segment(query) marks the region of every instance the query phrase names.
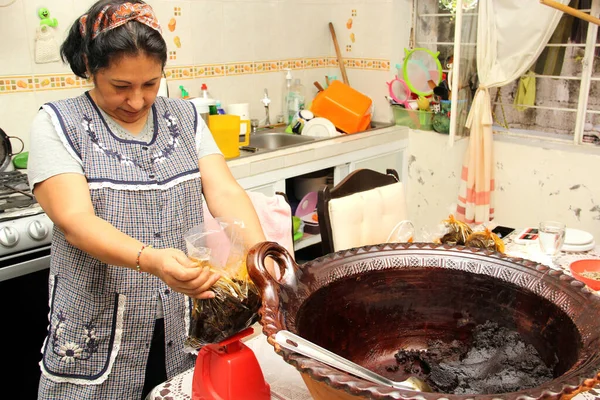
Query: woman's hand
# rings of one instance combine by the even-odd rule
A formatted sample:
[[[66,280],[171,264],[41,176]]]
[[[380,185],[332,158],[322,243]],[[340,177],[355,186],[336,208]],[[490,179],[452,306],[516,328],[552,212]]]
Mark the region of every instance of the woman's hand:
[[[158,277],[174,290],[192,298],[205,299],[212,298],[216,295],[208,289],[220,278],[219,274],[210,271],[209,267],[200,267],[186,256],[182,251],[175,249],[162,249],[146,248],[142,253],[139,260],[141,270],[152,274]]]

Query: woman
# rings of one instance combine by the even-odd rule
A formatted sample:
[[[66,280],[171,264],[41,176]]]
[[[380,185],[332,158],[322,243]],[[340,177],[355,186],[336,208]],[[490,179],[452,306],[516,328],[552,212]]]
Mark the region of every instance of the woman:
[[[250,246],[265,239],[251,202],[232,176],[209,131],[190,102],[156,97],[168,53],[152,8],[141,1],[103,0],[93,5],[87,13],[74,23],[61,49],[62,56],[77,76],[93,78],[94,88],[81,96],[44,105],[33,122],[29,169],[30,183],[41,206],[55,224],[49,282],[51,301],[49,333],[43,347],[39,399],[140,399],[159,383],[193,366],[194,358],[183,351],[189,323],[189,297],[204,299],[215,296],[209,289],[220,276],[198,267],[185,256],[183,235],[188,229],[202,222],[202,200],[206,200],[211,215],[242,219],[246,225],[246,244]]]

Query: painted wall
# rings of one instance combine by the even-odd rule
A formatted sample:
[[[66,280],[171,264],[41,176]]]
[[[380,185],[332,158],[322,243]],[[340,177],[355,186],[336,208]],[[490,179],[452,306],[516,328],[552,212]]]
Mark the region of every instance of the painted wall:
[[[266,88],[272,101],[270,114],[272,122],[281,111],[282,94],[285,77],[284,68],[291,67],[295,78],[300,78],[310,100],[317,92],[312,83],[317,80],[324,84],[326,74],[341,77],[328,27],[328,22],[333,21],[347,67],[351,85],[371,97],[375,105],[375,119],[381,121],[390,120],[391,114],[383,95],[387,94],[385,82],[390,80],[390,59],[395,57],[394,43],[408,43],[409,0],[203,0],[148,0],[155,10],[163,26],[163,32],[169,48],[169,60],[166,69],[171,97],[180,97],[178,86],[183,84],[192,97],[199,95],[201,83],[206,83],[212,96],[221,100],[223,104],[250,102],[252,118],[264,118],[264,109],[260,101]],[[90,88],[90,83],[75,77],[63,63],[36,64],[34,60],[36,26],[40,25],[36,10],[43,5],[60,23],[53,31],[56,41],[60,44],[72,22],[89,8],[91,0],[17,0],[13,5],[0,9],[0,87],[0,127],[10,135],[21,137],[28,147],[30,122],[40,106],[46,102],[77,95]],[[174,32],[167,28],[172,18],[176,23]]]
[[[562,144],[556,144],[534,140],[514,139],[496,136],[494,146],[496,190],[495,197],[496,223],[514,227],[536,226],[542,220],[553,219],[565,222],[567,226],[588,231],[600,241],[600,186],[596,172],[600,170],[600,153],[594,148],[585,148]],[[447,136],[433,132],[411,131],[410,136],[408,170],[408,198],[409,214],[418,227],[433,227],[447,216],[454,208],[456,203],[463,156],[469,139],[460,140],[451,149],[448,145]]]

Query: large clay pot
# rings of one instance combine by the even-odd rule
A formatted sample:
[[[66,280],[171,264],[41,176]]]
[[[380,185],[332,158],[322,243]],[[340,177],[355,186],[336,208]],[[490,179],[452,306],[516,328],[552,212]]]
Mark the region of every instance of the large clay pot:
[[[478,249],[427,244],[389,244],[365,247],[338,252],[298,266],[284,249],[275,243],[266,242],[257,245],[249,252],[248,261],[249,274],[262,292],[261,324],[276,352],[298,369],[315,399],[453,399],[567,399],[583,390],[588,390],[600,381],[600,299],[588,291],[582,283],[560,272],[536,263]],[[458,320],[467,316],[478,324],[490,320],[519,332],[524,340],[533,345],[548,365],[557,360],[553,380],[536,387],[518,392],[492,395],[454,395],[396,390],[360,379],[293,352],[281,349],[273,340],[276,331],[286,329],[361,365],[397,381],[406,378],[388,371],[384,367],[393,363],[393,353],[402,348],[424,346],[428,339],[461,339],[469,334]],[[264,261],[267,256],[276,260],[282,277],[277,281],[265,270]]]

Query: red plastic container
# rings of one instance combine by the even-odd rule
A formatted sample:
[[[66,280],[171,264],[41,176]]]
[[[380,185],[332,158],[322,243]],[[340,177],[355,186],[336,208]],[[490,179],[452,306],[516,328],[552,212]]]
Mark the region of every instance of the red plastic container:
[[[259,364],[252,350],[242,343],[241,339],[253,333],[253,328],[250,327],[218,344],[210,344],[203,347],[199,352],[195,367],[192,384],[192,400],[271,400],[270,387],[266,382]]]
[[[600,290],[600,281],[582,276],[581,273],[586,272],[600,272],[600,259],[583,259],[581,260],[576,260],[570,264],[570,269],[572,274],[574,278],[586,284],[590,288],[596,291]]]

